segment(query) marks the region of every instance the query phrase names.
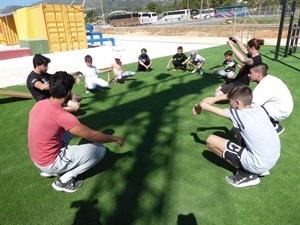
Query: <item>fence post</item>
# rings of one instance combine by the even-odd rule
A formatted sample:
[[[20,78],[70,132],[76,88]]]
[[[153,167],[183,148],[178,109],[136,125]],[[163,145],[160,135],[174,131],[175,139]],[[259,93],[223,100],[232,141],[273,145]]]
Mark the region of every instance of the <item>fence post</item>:
[[[277,42],[275,53],[275,55],[274,59],[277,60],[278,60],[278,58],[280,47],[281,40],[282,34],[284,23],[285,12],[286,10],[287,0],[283,0],[281,16],[279,28]]]

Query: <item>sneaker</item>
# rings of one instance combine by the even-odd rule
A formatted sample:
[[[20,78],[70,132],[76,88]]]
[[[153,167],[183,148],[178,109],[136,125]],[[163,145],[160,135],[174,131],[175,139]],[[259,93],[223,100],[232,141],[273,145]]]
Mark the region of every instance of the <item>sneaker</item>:
[[[279,124],[277,123],[275,123],[273,124],[276,131],[279,136],[282,132],[283,134],[284,129],[285,131],[284,127],[283,127]]]
[[[198,70],[199,69],[195,69],[190,73],[196,73]]]
[[[260,183],[260,180],[258,176],[257,175],[245,173],[246,172],[237,171],[236,175],[234,176],[228,176],[226,177],[226,181],[230,184],[236,187],[245,187],[252,186],[256,185]]]
[[[257,176],[262,177],[269,176],[270,174],[270,172],[268,171],[265,172],[260,174]]]
[[[173,68],[174,73],[176,70],[177,72],[177,68]]]
[[[76,191],[83,185],[83,181],[82,180],[76,181],[74,177],[71,180],[66,183],[62,183],[60,179],[59,179],[52,183],[52,187],[56,190],[58,191],[62,191],[71,193]]]
[[[201,69],[199,71],[200,76],[201,75],[202,75],[204,71]]]
[[[84,94],[85,93],[90,93],[89,89],[86,87],[85,88]]]
[[[40,176],[48,178],[54,177],[58,177],[60,175],[56,174],[52,174],[44,172],[42,172],[41,171]]]

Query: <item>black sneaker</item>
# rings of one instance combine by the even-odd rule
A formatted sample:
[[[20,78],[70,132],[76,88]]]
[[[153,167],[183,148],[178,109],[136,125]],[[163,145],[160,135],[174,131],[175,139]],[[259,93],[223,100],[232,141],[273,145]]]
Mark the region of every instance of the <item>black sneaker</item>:
[[[253,174],[249,174],[243,171],[237,171],[236,175],[234,176],[228,176],[226,177],[226,181],[230,184],[236,187],[245,187],[252,186],[256,185],[260,183],[260,180],[258,176]]]
[[[77,190],[83,185],[83,181],[82,180],[76,181],[74,177],[71,180],[66,183],[62,183],[60,179],[57,179],[54,183],[53,181],[52,186],[55,190],[59,191],[62,191],[71,193],[76,191]]]
[[[283,133],[284,129],[285,130],[283,126],[282,127],[279,123],[275,123],[273,124],[276,131],[279,136],[281,133]]]

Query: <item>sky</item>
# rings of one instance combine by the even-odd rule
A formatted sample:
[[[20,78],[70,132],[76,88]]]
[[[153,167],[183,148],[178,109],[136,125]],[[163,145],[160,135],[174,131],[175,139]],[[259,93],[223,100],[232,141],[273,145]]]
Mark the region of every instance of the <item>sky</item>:
[[[1,9],[7,6],[12,5],[28,6],[32,4],[33,3],[40,1],[41,0],[0,0],[0,9]]]

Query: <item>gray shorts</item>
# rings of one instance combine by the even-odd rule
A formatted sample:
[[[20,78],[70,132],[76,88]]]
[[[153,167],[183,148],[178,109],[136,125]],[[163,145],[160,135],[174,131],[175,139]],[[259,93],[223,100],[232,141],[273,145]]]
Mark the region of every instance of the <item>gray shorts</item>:
[[[42,167],[36,164],[35,165],[43,172],[51,174],[56,174],[61,175],[67,172],[74,177],[86,171],[91,168],[99,162],[105,155],[106,149],[102,144],[92,143],[87,144],[77,145],[70,146],[70,145],[60,150],[59,154],[53,163],[45,167]]]

